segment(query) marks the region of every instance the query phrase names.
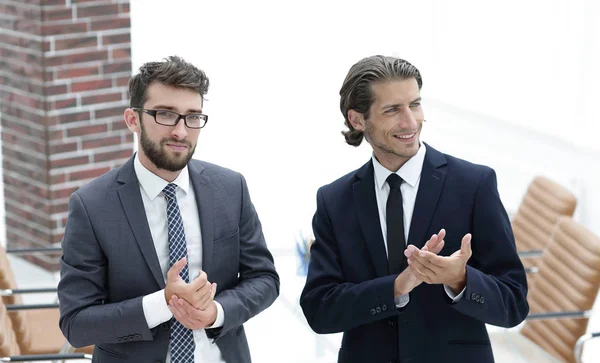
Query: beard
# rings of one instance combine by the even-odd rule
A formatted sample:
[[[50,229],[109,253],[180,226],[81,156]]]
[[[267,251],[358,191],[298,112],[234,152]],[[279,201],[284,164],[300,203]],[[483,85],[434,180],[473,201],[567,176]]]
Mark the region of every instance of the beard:
[[[166,170],[172,172],[176,172],[182,170],[188,163],[191,159],[195,150],[195,146],[192,146],[188,141],[179,141],[167,138],[162,139],[160,143],[156,143],[148,138],[144,128],[143,123],[139,123],[142,125],[141,128],[140,138],[142,150],[148,158],[157,168]],[[164,146],[167,142],[185,143],[188,147],[188,154],[182,157],[173,157],[169,155]]]

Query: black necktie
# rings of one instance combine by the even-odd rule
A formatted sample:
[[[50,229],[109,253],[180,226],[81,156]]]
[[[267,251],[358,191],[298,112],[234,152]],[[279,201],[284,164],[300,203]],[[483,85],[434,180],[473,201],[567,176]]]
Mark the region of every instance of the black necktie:
[[[406,258],[404,255],[405,245],[403,211],[402,196],[400,187],[404,179],[393,173],[387,177],[387,182],[390,187],[390,191],[386,205],[387,244],[388,252],[388,268],[390,274],[394,274],[399,273],[405,269],[406,265]]]

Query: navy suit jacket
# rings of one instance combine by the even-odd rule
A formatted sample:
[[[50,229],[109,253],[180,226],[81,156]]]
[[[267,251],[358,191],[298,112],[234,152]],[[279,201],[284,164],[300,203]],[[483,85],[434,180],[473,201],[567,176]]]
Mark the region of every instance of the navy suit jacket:
[[[71,195],[69,203],[69,213],[62,245],[61,274],[58,290],[60,309],[60,328],[73,346],[95,345],[93,362],[119,363],[130,362],[164,362],[167,355],[171,320],[151,329],[147,325],[142,305],[142,297],[166,287],[146,216],[132,157],[128,162],[91,182]],[[206,162],[191,160],[188,165],[190,180],[195,192],[198,207],[202,238],[202,267],[211,282],[217,282],[217,292],[215,298],[223,307],[225,319],[223,327],[205,330],[209,338],[214,338],[226,362],[239,363],[251,363],[251,358],[243,326],[246,321],[271,305],[279,293],[279,277],[275,269],[272,256],[267,248],[258,216],[251,201],[245,180],[241,174]]]
[[[306,283],[299,302],[313,331],[321,334],[344,332],[338,363],[369,362],[468,362],[479,363],[494,362],[485,323],[511,328],[523,321],[529,312],[525,271],[517,255],[509,219],[499,197],[495,173],[491,168],[470,163],[439,152],[428,145],[407,242],[421,248],[431,235],[443,228],[447,231],[444,248],[439,254],[447,256],[460,249],[462,236],[472,233],[472,256],[468,262],[466,289],[461,300],[453,304],[441,285],[421,284],[410,293],[410,301],[406,307],[397,310],[394,301],[394,280],[397,275],[388,275],[387,258],[380,224],[374,186],[374,169],[371,161],[355,171],[319,189],[317,196],[317,208],[313,221],[315,240],[311,248],[311,257]]]

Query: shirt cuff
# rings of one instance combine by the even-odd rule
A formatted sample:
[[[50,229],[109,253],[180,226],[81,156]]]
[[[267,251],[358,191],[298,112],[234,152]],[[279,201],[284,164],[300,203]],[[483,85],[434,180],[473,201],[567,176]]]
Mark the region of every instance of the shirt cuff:
[[[404,295],[400,295],[394,298],[396,308],[402,308],[406,306],[409,303],[410,299],[408,294]]]
[[[216,306],[217,310],[217,316],[215,321],[211,326],[207,326],[206,329],[221,328],[224,324],[224,311],[222,306],[219,302],[215,300],[214,302]]]
[[[142,302],[144,315],[149,328],[149,330],[171,319],[173,316],[167,305],[165,297],[165,290],[163,289],[155,292],[151,294],[147,295],[142,298]]]
[[[447,295],[451,298],[454,303],[459,302],[462,298],[466,289],[466,285],[463,289],[459,294],[455,294],[452,290],[452,289],[445,285],[444,284],[444,289]]]

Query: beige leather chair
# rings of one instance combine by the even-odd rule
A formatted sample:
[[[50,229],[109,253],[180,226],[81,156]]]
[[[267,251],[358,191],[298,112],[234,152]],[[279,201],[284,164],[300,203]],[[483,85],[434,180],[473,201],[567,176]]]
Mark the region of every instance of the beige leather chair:
[[[494,350],[501,350],[504,355],[507,350],[518,351],[520,357],[540,354],[539,350],[545,351],[561,362],[576,362],[575,347],[577,340],[585,334],[588,324],[588,319],[600,288],[600,238],[568,217],[561,217],[553,229],[550,242],[541,259],[538,273],[528,297],[530,313],[520,332],[500,332],[490,334]],[[541,362],[552,361],[538,359],[529,361]],[[518,361],[519,357],[515,357],[514,361]]]
[[[539,266],[540,257],[547,245],[553,228],[560,217],[565,216],[573,217],[577,202],[576,197],[568,190],[559,184],[543,176],[536,176],[530,184],[515,215],[511,222],[516,244],[517,250],[520,255],[525,268],[535,272]],[[528,279],[533,279],[535,275],[530,275]]]
[[[13,328],[12,321],[9,317],[5,304],[0,301],[0,361],[22,362],[34,360],[31,355],[21,356],[22,352],[19,345]],[[79,353],[77,354],[57,354],[35,355],[35,360],[42,360],[46,361],[53,360],[58,360],[62,361],[76,359],[82,359],[91,360],[92,356],[88,354]]]
[[[12,322],[13,329],[22,354],[52,354],[61,351],[66,351],[68,346],[65,338],[59,328],[59,309],[58,307],[51,309],[22,309],[9,311],[8,314]],[[4,290],[8,289],[18,291],[15,277],[4,247],[0,247],[0,289]],[[15,305],[19,306],[24,303],[20,294],[16,293],[6,296],[2,296],[3,303],[7,305]],[[76,352],[92,354],[93,350],[93,346],[88,346],[74,351]]]

